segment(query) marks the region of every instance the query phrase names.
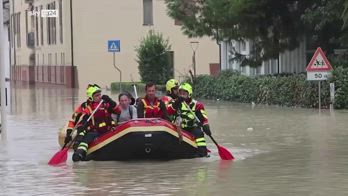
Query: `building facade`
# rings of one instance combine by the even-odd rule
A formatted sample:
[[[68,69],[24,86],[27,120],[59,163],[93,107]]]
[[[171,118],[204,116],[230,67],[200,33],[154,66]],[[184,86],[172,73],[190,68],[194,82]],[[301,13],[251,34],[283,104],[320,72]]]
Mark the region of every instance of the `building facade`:
[[[243,74],[250,76],[262,75],[284,73],[300,73],[306,71],[306,42],[304,41],[300,43],[299,47],[294,50],[290,51],[286,51],[279,54],[279,59],[272,59],[265,61],[263,61],[260,67],[255,68],[248,66],[240,66],[240,61],[232,60],[234,57],[234,51],[239,53],[248,57],[250,54],[252,46],[252,42],[247,40],[245,41],[228,41],[222,42],[221,47],[221,70],[225,70],[230,69],[239,71]]]
[[[107,51],[107,40],[120,40],[120,52],[115,54],[116,66],[122,71],[122,81],[140,81],[136,59],[136,48],[140,43],[141,39],[146,36],[149,30],[154,30],[163,34],[164,38],[168,38],[174,59],[174,76],[179,79],[187,74],[192,68],[192,50],[190,42],[195,41],[199,43],[196,53],[196,60],[197,74],[209,74],[209,64],[219,63],[219,54],[218,45],[209,38],[190,39],[182,33],[180,25],[167,15],[164,0],[68,0],[10,0],[11,12],[10,38],[11,42],[11,80],[23,81],[34,83],[44,83],[65,85],[69,87],[83,87],[90,83],[97,83],[103,86],[109,86],[111,82],[120,81],[120,75],[113,65],[113,54]],[[45,9],[58,11],[58,17],[45,17],[37,16],[37,12]]]

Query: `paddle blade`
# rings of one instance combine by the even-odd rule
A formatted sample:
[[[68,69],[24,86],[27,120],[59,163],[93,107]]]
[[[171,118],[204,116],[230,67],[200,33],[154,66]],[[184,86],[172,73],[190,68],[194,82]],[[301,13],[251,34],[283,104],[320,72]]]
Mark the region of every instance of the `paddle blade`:
[[[220,156],[221,159],[224,160],[233,160],[234,158],[232,154],[225,148],[221,146],[217,146],[218,148],[218,152]]]
[[[66,162],[68,153],[68,149],[70,148],[65,147],[67,148],[64,148],[58,152],[52,157],[48,163],[50,165],[56,165]]]

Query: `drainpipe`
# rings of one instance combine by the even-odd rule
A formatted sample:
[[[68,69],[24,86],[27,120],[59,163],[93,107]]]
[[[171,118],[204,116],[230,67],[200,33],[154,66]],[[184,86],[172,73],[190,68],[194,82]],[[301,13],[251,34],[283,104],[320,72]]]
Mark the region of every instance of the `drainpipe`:
[[[73,37],[74,39],[73,34],[73,7],[72,9],[73,4],[73,0],[70,0],[70,16],[71,38],[71,88],[75,88],[75,76],[74,72],[75,74],[74,67],[74,44]]]

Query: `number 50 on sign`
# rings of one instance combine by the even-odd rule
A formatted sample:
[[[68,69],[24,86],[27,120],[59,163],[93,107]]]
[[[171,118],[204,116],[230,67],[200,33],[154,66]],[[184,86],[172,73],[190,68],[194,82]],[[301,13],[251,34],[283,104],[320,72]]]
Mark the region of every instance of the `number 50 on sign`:
[[[307,80],[315,80],[319,81],[322,80],[326,80],[330,77],[331,73],[332,72],[307,72]]]

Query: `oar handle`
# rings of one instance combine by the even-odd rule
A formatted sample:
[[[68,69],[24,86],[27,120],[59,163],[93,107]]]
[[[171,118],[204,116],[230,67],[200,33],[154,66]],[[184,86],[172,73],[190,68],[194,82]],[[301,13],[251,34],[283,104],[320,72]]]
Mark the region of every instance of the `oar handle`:
[[[133,83],[132,85],[133,87],[135,98],[136,101],[138,98],[137,89],[136,88],[136,84]]]

